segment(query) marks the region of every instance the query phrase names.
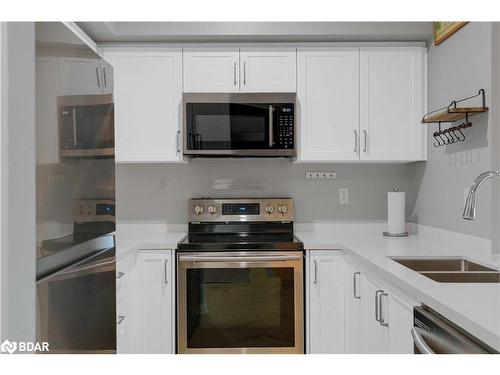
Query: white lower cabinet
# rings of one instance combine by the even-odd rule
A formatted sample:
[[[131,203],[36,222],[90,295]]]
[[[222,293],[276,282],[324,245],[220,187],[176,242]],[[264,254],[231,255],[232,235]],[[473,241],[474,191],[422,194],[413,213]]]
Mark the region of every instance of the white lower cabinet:
[[[141,250],[138,255],[135,269],[134,298],[134,307],[132,312],[134,348],[134,353],[161,354],[170,354],[175,352],[174,337],[175,330],[174,273],[174,258],[172,250]]]
[[[346,298],[345,302],[346,308],[346,353],[391,354],[413,354],[413,344],[410,332],[413,325],[413,306],[419,305],[418,301],[378,278],[370,272],[364,270],[348,261],[346,267]]]
[[[306,349],[307,353],[318,354],[325,353],[344,353],[344,257],[342,251],[334,250],[307,250],[307,268],[306,272],[307,282],[306,331],[307,329]]]
[[[175,352],[175,308],[174,277],[175,271],[173,250],[167,249],[163,250],[135,250],[117,259],[116,277],[117,303],[117,354],[135,354],[139,353],[152,354],[171,354]]]
[[[349,354],[352,353],[365,353],[365,343],[366,333],[363,304],[365,292],[364,287],[364,274],[358,271],[352,266],[346,262],[345,281],[345,352]]]
[[[134,276],[135,265],[137,256],[137,252],[129,252],[117,257],[116,264],[116,327],[117,353],[122,354],[134,353],[133,324],[133,319],[132,314],[134,301],[133,286],[135,281]]]

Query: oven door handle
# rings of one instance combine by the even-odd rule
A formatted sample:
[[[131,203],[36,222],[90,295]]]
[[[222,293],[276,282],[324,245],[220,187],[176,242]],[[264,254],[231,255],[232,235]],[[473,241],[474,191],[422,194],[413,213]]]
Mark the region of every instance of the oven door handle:
[[[185,255],[179,255],[179,261],[184,262],[237,262],[260,261],[282,261],[299,260],[303,257],[300,255],[281,255],[259,256],[207,256]]]

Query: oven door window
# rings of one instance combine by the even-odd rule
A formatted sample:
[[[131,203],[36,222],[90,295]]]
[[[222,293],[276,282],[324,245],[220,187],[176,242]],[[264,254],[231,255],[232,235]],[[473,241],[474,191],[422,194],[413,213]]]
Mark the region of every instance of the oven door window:
[[[233,150],[256,149],[264,149],[269,148],[269,106],[265,104],[245,104],[223,103],[188,103],[187,108],[188,150]]]
[[[295,346],[295,287],[293,267],[257,267],[253,268],[186,268],[186,309],[187,349],[218,348],[282,348]]]

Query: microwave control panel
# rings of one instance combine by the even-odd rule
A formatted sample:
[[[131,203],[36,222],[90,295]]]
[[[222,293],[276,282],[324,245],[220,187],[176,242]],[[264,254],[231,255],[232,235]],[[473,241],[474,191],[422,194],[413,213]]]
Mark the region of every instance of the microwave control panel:
[[[74,132],[76,131],[74,122],[75,120],[75,114],[73,109],[66,108],[61,109],[59,114],[60,118],[60,126],[59,130],[60,148],[63,149],[69,149],[74,148],[75,144],[76,143],[74,139],[76,135]]]
[[[276,109],[278,110],[277,117],[278,124],[277,125],[277,131],[278,131],[276,144],[278,148],[283,149],[294,149],[294,108],[293,104],[284,104],[286,105],[281,105]]]

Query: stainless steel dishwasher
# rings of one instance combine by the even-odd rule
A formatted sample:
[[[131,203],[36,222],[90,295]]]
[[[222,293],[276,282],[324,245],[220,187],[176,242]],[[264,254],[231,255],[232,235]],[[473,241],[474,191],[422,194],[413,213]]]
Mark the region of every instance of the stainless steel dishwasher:
[[[415,354],[479,354],[498,353],[498,352],[465,331],[436,312],[426,306],[414,307],[414,325],[411,332],[414,343],[414,350]]]

